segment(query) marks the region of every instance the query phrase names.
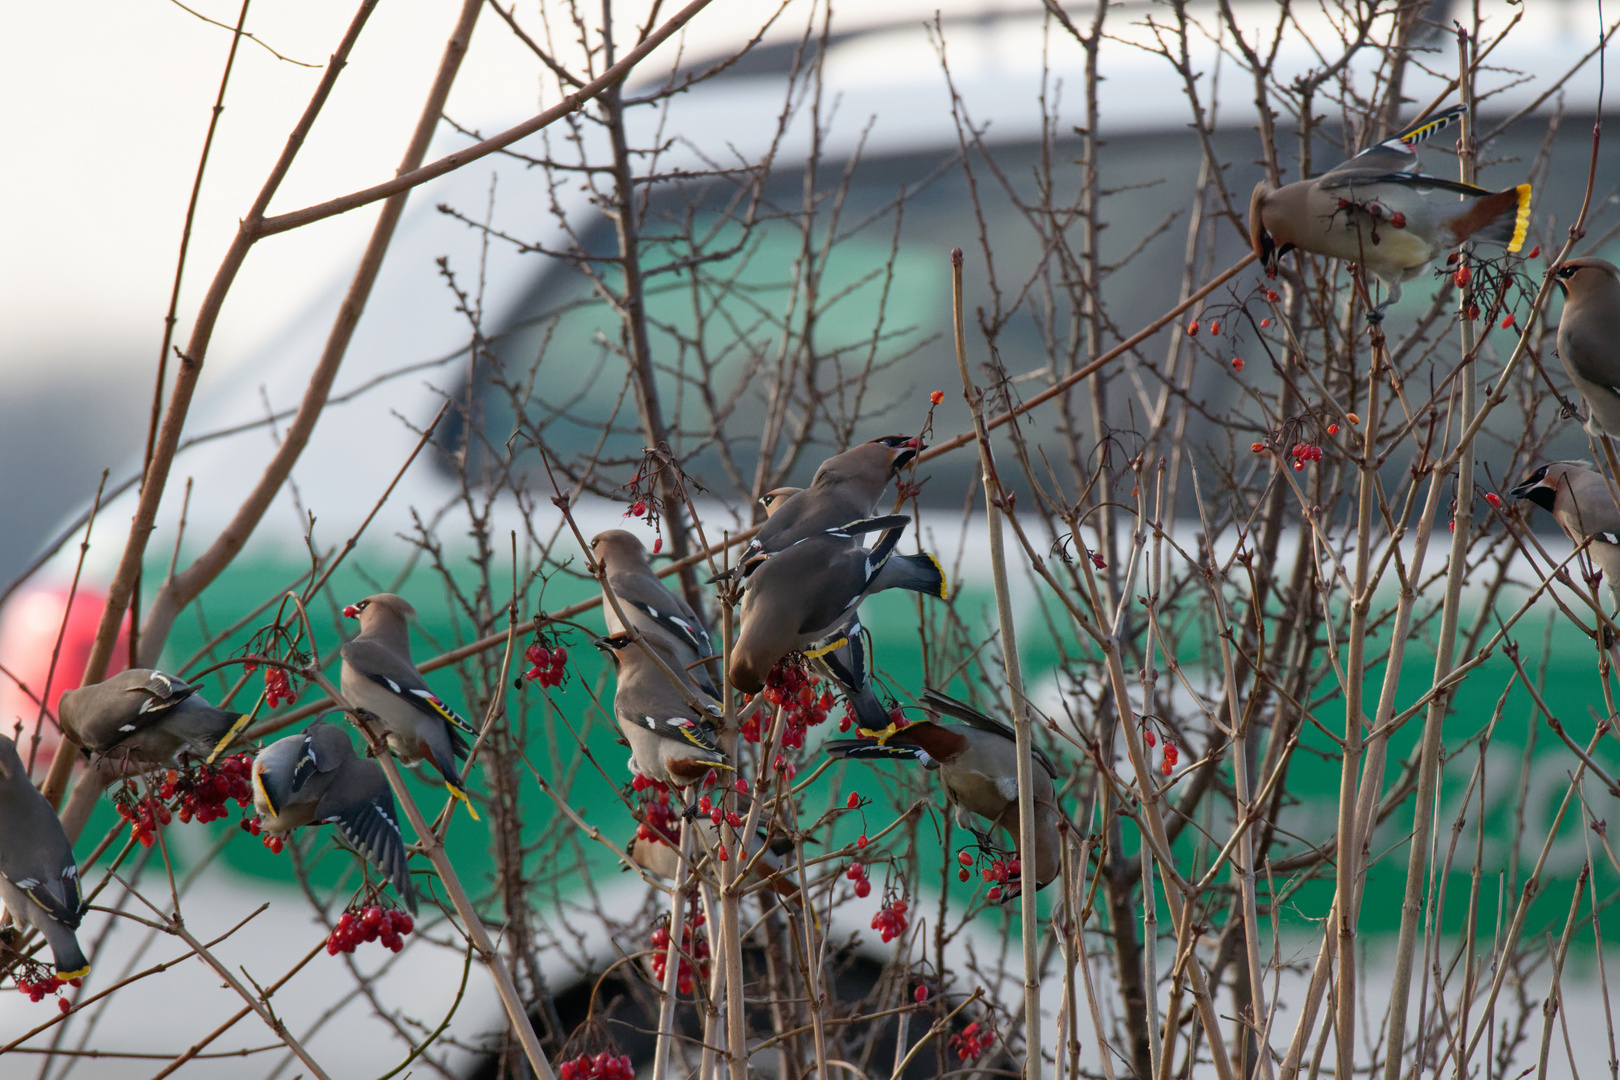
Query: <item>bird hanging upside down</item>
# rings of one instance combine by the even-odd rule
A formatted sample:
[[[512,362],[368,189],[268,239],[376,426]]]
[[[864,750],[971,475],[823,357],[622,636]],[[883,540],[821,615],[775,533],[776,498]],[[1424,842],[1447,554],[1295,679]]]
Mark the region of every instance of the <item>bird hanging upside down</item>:
[[[1375,322],[1400,296],[1402,282],[1413,279],[1440,251],[1472,240],[1503,244],[1508,252],[1518,252],[1527,234],[1531,188],[1527,182],[1499,192],[1419,173],[1417,146],[1464,115],[1466,107],[1458,105],[1417,123],[1317,177],[1276,188],[1263,181],[1255,187],[1251,200],[1249,226],[1252,247],[1270,277],[1275,277],[1278,259],[1292,249],[1360,263],[1389,286],[1388,297],[1369,314]],[[1431,202],[1427,195],[1435,190],[1463,195],[1459,202]]]

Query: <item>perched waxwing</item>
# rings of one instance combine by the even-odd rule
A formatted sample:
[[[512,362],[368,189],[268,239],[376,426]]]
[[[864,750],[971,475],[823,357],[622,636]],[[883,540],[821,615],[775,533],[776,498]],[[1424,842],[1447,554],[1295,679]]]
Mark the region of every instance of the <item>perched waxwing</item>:
[[[1270,276],[1275,276],[1278,259],[1290,249],[1361,263],[1390,286],[1388,296],[1374,311],[1375,316],[1400,298],[1401,283],[1416,277],[1439,252],[1471,240],[1504,244],[1509,252],[1518,251],[1527,233],[1531,186],[1527,183],[1497,192],[1419,173],[1417,145],[1463,116],[1466,108],[1458,105],[1419,122],[1319,176],[1275,188],[1262,181],[1252,194],[1249,218],[1251,245]],[[1428,192],[1438,191],[1466,196],[1462,201],[1429,201]]]
[[[684,600],[663,585],[648,563],[642,541],[627,531],[614,529],[597,534],[590,542],[592,554],[605,567],[607,582],[634,628],[644,636],[660,638],[675,661],[674,668],[685,672],[695,688],[716,701],[721,696],[704,661],[714,653],[710,636],[698,617]],[[621,636],[626,630],[613,606],[604,602],[604,614],[609,637]]]
[[[921,703],[932,713],[963,721],[949,726],[929,718],[868,733],[858,739],[829,741],[824,747],[835,757],[862,759],[911,759],[939,772],[949,800],[957,809],[957,822],[977,835],[988,847],[987,830],[975,828],[969,814],[988,821],[1008,834],[1016,850],[1019,838],[1016,736],[1012,728],[938,692],[925,689]],[[1038,889],[1053,880],[1060,871],[1061,844],[1060,819],[1053,782],[1059,774],[1055,763],[1038,748],[1032,747],[1034,795],[1036,805],[1034,869]]]
[[[1620,600],[1620,512],[1602,474],[1585,464],[1574,462],[1555,462],[1536,468],[1510,493],[1518,498],[1527,499],[1551,513],[1560,528],[1577,546],[1590,538],[1588,552],[1616,597]]]
[[[252,771],[255,806],[266,832],[283,837],[299,826],[331,823],[391,883],[403,903],[414,915],[417,901],[407,865],[408,854],[400,830],[395,802],[382,766],[357,754],[345,730],[318,720],[301,732],[273,742],[255,757]]]
[[[897,555],[893,552],[903,533],[903,525],[886,529],[872,549],[863,548],[851,534],[835,530],[817,533],[763,560],[750,579],[740,610],[738,635],[730,659],[729,675],[732,685],[746,693],[759,693],[772,667],[790,652],[815,650],[818,643],[834,639],[854,619],[858,604],[869,594],[895,587],[945,598],[949,590],[939,563],[931,554]]]
[[[386,593],[369,596],[344,609],[344,616],[360,619],[360,633],[342,647],[341,690],[350,703],[375,715],[387,730],[389,748],[405,764],[427,759],[439,774],[451,795],[465,804],[476,821],[477,815],[462,787],[456,760],[468,756],[469,748],[461,733],[476,735],[476,730],[434,695],[410,659],[408,620],[416,615],[414,608],[400,596]]]
[[[766,497],[767,519],[728,574],[715,578],[751,575],[766,557],[807,538],[835,528],[853,532],[875,532],[898,524],[898,518],[870,519],[879,498],[898,471],[913,460],[925,447],[915,436],[892,435],[876,438],[823,461],[807,489],[776,489]]]
[[[60,699],[59,712],[63,728],[80,745],[93,752],[153,765],[178,764],[181,756],[207,761],[224,738],[233,731],[241,713],[219,710],[205,701],[192,686],[177,677],[150,669],[130,669],[99,683],[65,692]]]
[[[1566,261],[1555,270],[1555,281],[1566,297],[1557,335],[1558,353],[1569,376],[1589,408],[1588,433],[1620,437],[1620,271],[1611,263],[1591,256]]]
[[[72,847],[56,814],[47,799],[35,788],[11,738],[0,735],[0,899],[16,924],[30,924],[40,931],[53,951],[57,975],[65,980],[84,976],[90,965],[75,937],[84,909]]]
[[[616,664],[617,678],[614,700],[615,718],[631,751],[630,769],[643,776],[680,789],[701,782],[715,769],[730,770],[731,764],[719,746],[715,725],[710,715],[696,712],[660,667],[642,649],[654,650],[670,667],[675,667],[673,656],[659,639],[645,638],[638,643],[627,635],[599,639],[596,643]]]

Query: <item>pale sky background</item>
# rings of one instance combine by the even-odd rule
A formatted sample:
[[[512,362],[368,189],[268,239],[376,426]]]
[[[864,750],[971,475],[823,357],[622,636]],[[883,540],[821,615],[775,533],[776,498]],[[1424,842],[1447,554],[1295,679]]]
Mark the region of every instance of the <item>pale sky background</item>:
[[[0,138],[12,149],[0,177],[0,202],[9,209],[0,230],[0,373],[8,392],[0,400],[0,494],[13,523],[0,533],[0,586],[69,510],[87,500],[104,465],[121,474],[143,437],[185,208],[231,36],[169,0],[89,0],[83,3],[10,4],[0,38]],[[460,7],[453,0],[382,0],[372,15],[351,60],[270,210],[287,212],[391,177]],[[197,212],[175,338],[183,345],[197,306],[229,241],[322,73],[283,61],[253,42],[241,44]],[[375,206],[256,244],[234,287],[211,345],[203,386],[221,376],[346,271],[374,222]],[[496,14],[485,9],[447,107],[450,117],[488,133],[524,119],[556,100],[538,77],[539,65]],[[326,0],[259,0],[249,8],[246,29],[282,55],[323,65],[353,14],[355,3]],[[772,7],[763,0],[716,0],[657,55],[667,67],[679,41],[689,56],[714,56],[746,39]],[[949,12],[1027,9],[1021,0],[865,0],[836,12],[841,27]],[[187,0],[193,11],[232,26],[241,8],[237,0]],[[808,0],[795,0],[772,36],[799,35],[811,10]],[[540,4],[518,3],[520,21],[538,37]],[[620,4],[616,18],[645,17],[646,3]],[[441,125],[439,151],[463,141]]]

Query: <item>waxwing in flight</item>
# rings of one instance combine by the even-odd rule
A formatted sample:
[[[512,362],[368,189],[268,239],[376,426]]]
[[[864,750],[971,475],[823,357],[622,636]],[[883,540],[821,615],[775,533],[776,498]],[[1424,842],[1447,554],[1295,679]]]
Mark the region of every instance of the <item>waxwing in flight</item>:
[[[1555,462],[1536,468],[1510,493],[1518,498],[1527,499],[1551,513],[1560,528],[1577,546],[1590,538],[1588,551],[1594,564],[1603,572],[1605,581],[1620,600],[1620,512],[1603,476],[1587,465],[1575,462]]]
[[[74,935],[84,911],[75,859],[65,831],[49,802],[34,786],[11,738],[0,735],[0,899],[16,924],[36,927],[52,949],[57,976],[65,980],[82,977],[90,966]]]
[[[1566,261],[1555,270],[1555,281],[1566,297],[1557,335],[1557,348],[1564,367],[1589,409],[1588,432],[1596,436],[1606,433],[1620,438],[1620,271],[1611,263],[1591,256]]]
[[[671,667],[677,666],[668,648],[660,639],[644,638],[639,643],[627,635],[601,638],[595,643],[614,661],[617,671],[613,713],[631,752],[630,768],[638,774],[680,789],[703,781],[712,770],[728,770],[733,767],[719,745],[713,717],[696,711],[644,649],[653,650]]]
[[[732,685],[746,693],[759,693],[772,667],[787,654],[797,651],[815,652],[818,644],[833,639],[855,619],[858,604],[869,594],[896,587],[945,598],[949,590],[939,563],[931,554],[897,555],[893,552],[904,531],[903,525],[886,529],[871,550],[862,547],[852,534],[837,530],[824,531],[801,540],[763,560],[749,580],[741,605],[738,634],[730,660],[729,674]]]
[[[151,669],[130,669],[117,674],[100,683],[68,691],[62,695],[58,710],[64,730],[80,745],[97,754],[115,756],[150,765],[179,764],[181,756],[207,761],[221,742],[231,733],[242,714],[215,708],[198,695],[194,688],[179,678]]]
[[[417,901],[407,865],[408,855],[399,826],[396,805],[385,774],[378,762],[357,755],[347,733],[340,728],[317,720],[304,731],[273,742],[255,757],[252,771],[255,806],[267,833],[283,837],[299,826],[335,823],[347,841],[390,881],[404,905],[414,914]]]
[[[823,461],[807,489],[776,489],[766,496],[767,519],[728,574],[717,577],[748,577],[765,558],[811,536],[836,528],[854,532],[876,532],[898,523],[898,518],[869,519],[882,493],[899,470],[909,464],[924,447],[920,440],[912,436],[893,435],[876,438]]]
[[[863,738],[827,741],[825,747],[834,757],[864,759],[909,759],[939,773],[950,803],[956,808],[958,823],[972,831],[989,847],[987,830],[975,826],[973,816],[1003,829],[1017,848],[1019,834],[1016,735],[1010,727],[938,692],[925,689],[921,702],[934,716],[946,715],[963,723],[946,725],[930,718],[863,734]],[[1059,775],[1055,763],[1038,748],[1032,748],[1034,795],[1036,806],[1034,871],[1038,889],[1055,879],[1060,871],[1061,845],[1060,817],[1053,782]]]
[[[349,703],[376,716],[387,731],[389,748],[405,764],[427,759],[441,777],[451,795],[465,804],[476,821],[477,815],[462,787],[456,761],[470,752],[462,733],[476,735],[476,731],[431,691],[410,658],[408,620],[416,615],[414,608],[398,595],[383,593],[367,597],[344,609],[344,616],[360,619],[360,633],[342,647],[341,691]]]
[[[660,638],[673,658],[675,670],[685,671],[694,688],[711,699],[719,700],[720,694],[704,661],[715,654],[708,632],[686,601],[664,586],[648,564],[642,541],[627,531],[614,529],[600,533],[590,541],[592,556],[604,566],[607,582],[633,626],[643,636]],[[623,635],[626,629],[604,595],[604,614],[609,638]]]
[[[1275,276],[1278,259],[1290,249],[1361,263],[1390,286],[1387,298],[1373,311],[1375,316],[1399,299],[1402,282],[1413,279],[1439,252],[1471,240],[1504,244],[1509,252],[1519,251],[1527,233],[1531,186],[1527,183],[1496,192],[1419,173],[1417,146],[1464,115],[1465,107],[1458,105],[1425,119],[1319,176],[1275,188],[1262,181],[1253,191],[1249,217],[1251,244],[1269,276]],[[1433,191],[1464,195],[1463,200],[1430,201],[1427,194]]]

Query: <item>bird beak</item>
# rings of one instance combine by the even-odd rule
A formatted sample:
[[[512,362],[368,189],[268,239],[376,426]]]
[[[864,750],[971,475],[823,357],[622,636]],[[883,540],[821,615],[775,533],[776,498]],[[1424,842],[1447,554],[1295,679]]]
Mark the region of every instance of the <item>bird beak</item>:
[[[1549,512],[1553,510],[1557,492],[1557,482],[1549,483],[1545,476],[1523,482],[1510,490],[1510,494],[1517,499],[1528,499]]]
[[[343,615],[347,618],[358,618],[360,614],[360,610],[356,605],[350,604],[343,609]]]

